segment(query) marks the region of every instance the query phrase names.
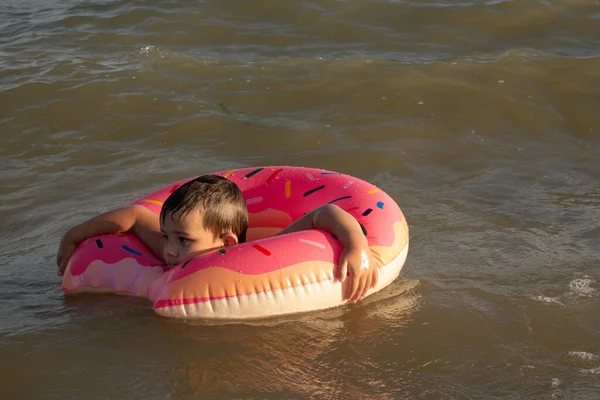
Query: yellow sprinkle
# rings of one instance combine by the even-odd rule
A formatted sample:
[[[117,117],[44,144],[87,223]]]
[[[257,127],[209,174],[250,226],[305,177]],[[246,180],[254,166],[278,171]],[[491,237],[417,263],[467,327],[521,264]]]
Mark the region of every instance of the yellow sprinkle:
[[[291,196],[291,180],[287,180],[285,184],[285,192],[286,198],[290,198]]]
[[[377,189],[373,189],[369,191],[368,190],[368,194],[374,194],[378,192],[378,191]]]
[[[164,202],[156,200],[152,199],[145,199],[142,201],[146,202],[162,206]]]
[[[224,174],[224,177],[227,177],[235,171],[236,170],[231,170],[229,171]]]

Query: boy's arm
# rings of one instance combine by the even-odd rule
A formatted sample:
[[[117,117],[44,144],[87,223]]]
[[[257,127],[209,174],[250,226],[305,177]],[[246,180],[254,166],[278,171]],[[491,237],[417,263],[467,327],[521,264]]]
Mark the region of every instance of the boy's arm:
[[[343,282],[350,271],[351,282],[348,286],[347,298],[352,301],[357,301],[363,298],[369,289],[376,286],[378,279],[378,271],[369,248],[367,240],[363,233],[359,223],[354,217],[335,205],[329,204],[318,208],[302,217],[280,232],[279,235],[303,230],[318,229],[326,230],[336,236],[345,248],[340,259],[338,271],[338,278]]]
[[[59,267],[58,275],[63,275],[64,271],[69,260],[79,243],[88,238],[105,234],[120,233],[132,233],[146,245],[154,254],[158,258],[162,261],[162,235],[160,231],[159,217],[149,210],[142,206],[134,205],[124,207],[104,213],[69,229],[62,239],[57,254],[57,263]]]

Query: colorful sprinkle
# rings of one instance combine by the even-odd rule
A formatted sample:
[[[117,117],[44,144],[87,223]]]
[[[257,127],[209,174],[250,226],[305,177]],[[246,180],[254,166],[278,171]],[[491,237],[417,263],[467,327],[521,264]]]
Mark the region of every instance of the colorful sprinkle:
[[[154,204],[162,206],[163,204],[163,202],[158,200],[152,199],[144,199],[141,201]]]
[[[305,175],[309,180],[313,181],[317,180],[316,179],[312,174],[308,173]]]
[[[191,260],[187,260],[181,267],[182,269],[186,267],[189,263]]]
[[[321,174],[324,175],[340,175],[340,173],[336,172],[326,171],[322,171]]]
[[[333,200],[328,203],[331,204],[335,202],[351,198],[353,196],[342,196],[344,197],[340,197]]]
[[[363,213],[362,216],[366,216],[370,214],[373,210],[370,208],[366,209]]]
[[[222,248],[217,251],[221,254],[225,254],[226,252],[227,251],[223,248]]]
[[[291,182],[289,179],[285,184],[285,194],[286,198],[290,198],[291,196]]]
[[[173,193],[180,185],[174,185],[169,191],[169,193]]]
[[[318,191],[323,189],[325,186],[326,185],[322,185],[308,191],[304,193],[304,197],[306,197]]]
[[[266,184],[270,184],[277,175],[283,171],[283,169],[279,169],[275,171],[269,176],[270,177],[266,180]]]
[[[374,194],[380,191],[377,189],[373,189],[369,191],[368,190],[368,194]]]
[[[100,239],[96,239],[98,240],[95,240],[96,245],[99,249],[103,248],[103,244],[101,240]]]
[[[141,256],[143,254],[125,245],[124,246],[123,244],[122,249],[128,252],[137,256]]]
[[[263,247],[257,244],[253,244],[252,247],[253,247],[260,252],[267,256],[270,256],[271,254],[271,252]]]
[[[380,201],[378,202],[377,203],[377,207],[381,209],[385,208],[384,207],[384,203]]]
[[[348,181],[345,185],[344,188],[345,189],[349,187],[353,184],[354,184],[355,181],[353,180]]]
[[[265,168],[259,168],[251,172],[246,175],[245,174],[245,178],[249,178],[253,176],[263,170]]]
[[[325,250],[326,246],[320,243],[314,241],[303,239],[299,239],[300,242],[314,246]]]
[[[347,212],[350,212],[358,209],[361,207],[353,207],[348,209],[344,210]]]
[[[227,177],[232,174],[235,170],[231,170],[229,171],[224,174],[224,177]]]
[[[249,205],[255,204],[259,203],[263,201],[263,197],[259,197],[261,196],[257,197],[256,197],[246,200],[246,204]]]

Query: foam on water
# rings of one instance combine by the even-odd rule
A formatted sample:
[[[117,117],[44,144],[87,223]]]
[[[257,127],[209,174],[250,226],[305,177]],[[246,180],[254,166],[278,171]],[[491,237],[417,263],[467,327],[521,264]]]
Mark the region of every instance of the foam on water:
[[[578,360],[589,361],[600,360],[600,356],[595,354],[583,351],[569,351],[567,354],[568,357]]]
[[[557,296],[537,295],[531,295],[530,298],[536,301],[549,304],[566,305],[583,298],[592,298],[596,296],[597,290],[595,289],[596,281],[588,276],[583,276],[585,277],[572,279],[568,284],[567,290],[562,294]]]
[[[583,374],[590,375],[596,375],[600,374],[600,367],[595,367],[597,368],[586,369],[582,369],[579,371]]]
[[[576,279],[570,282],[569,287],[571,295],[576,296],[590,297],[594,295],[596,291],[593,286],[595,283],[592,279],[588,278],[582,278],[580,279]]]

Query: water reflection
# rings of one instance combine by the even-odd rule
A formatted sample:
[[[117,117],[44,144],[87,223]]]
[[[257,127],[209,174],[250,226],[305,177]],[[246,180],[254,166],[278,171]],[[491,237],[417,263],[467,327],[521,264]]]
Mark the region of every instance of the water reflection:
[[[178,337],[181,360],[173,370],[172,390],[175,398],[233,398],[237,397],[284,398],[391,398],[397,387],[391,387],[383,377],[394,378],[383,371],[393,369],[388,356],[391,348],[400,344],[403,328],[409,324],[418,305],[420,295],[415,291],[418,281],[398,281],[387,290],[366,300],[365,304],[309,314],[248,323],[223,324],[192,322],[177,326],[169,324],[165,327],[176,332],[172,335]]]

